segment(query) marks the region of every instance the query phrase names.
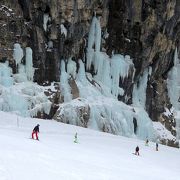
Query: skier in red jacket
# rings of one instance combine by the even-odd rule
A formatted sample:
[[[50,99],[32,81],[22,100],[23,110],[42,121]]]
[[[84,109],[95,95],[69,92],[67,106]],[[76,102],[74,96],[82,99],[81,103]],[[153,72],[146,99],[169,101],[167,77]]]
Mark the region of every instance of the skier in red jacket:
[[[41,125],[37,124],[34,128],[32,134],[32,139],[34,139],[34,133],[36,136],[36,140],[39,140],[38,136],[39,130],[39,126]]]

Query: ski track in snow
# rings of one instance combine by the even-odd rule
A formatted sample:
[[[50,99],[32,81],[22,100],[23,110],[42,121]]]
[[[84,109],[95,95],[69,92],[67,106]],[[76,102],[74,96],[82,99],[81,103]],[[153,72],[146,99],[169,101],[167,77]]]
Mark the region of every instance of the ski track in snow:
[[[50,121],[19,117],[19,128],[17,125],[16,116],[1,112],[0,113],[1,117],[0,122],[0,180],[84,180],[164,180],[178,180],[180,176],[179,166],[180,164],[180,150],[178,149],[159,145],[159,151],[155,152],[155,143],[150,142],[148,147],[144,145],[144,141],[122,137],[70,125]],[[40,141],[30,140],[32,128],[38,123],[40,124],[40,133],[39,135]],[[137,145],[140,147],[140,156],[133,156],[134,150]],[[78,143],[74,144],[74,136],[77,131],[78,135]]]

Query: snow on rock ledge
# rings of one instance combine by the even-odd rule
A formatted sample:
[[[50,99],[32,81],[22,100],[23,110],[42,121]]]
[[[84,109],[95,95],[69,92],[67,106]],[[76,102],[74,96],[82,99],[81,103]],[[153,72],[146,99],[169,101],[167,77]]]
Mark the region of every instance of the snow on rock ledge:
[[[80,98],[77,99],[73,99],[71,103],[65,103],[61,105],[54,117],[57,121],[58,121],[66,123],[80,126],[88,128],[88,124],[90,113],[90,108],[87,102]]]

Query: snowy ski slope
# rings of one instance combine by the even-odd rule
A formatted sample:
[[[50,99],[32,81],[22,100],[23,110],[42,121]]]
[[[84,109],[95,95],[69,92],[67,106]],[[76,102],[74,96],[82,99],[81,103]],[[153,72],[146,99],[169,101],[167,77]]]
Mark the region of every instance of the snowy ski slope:
[[[3,112],[0,112],[0,180],[84,180],[180,180],[180,150],[178,149],[160,145],[159,148],[159,152],[155,151],[155,144],[150,142],[149,147],[145,146],[143,141],[137,140],[100,132],[65,124],[59,123],[52,121],[18,117],[14,115]],[[39,135],[40,141],[31,140],[30,138],[32,129],[38,122],[40,125],[40,133]],[[140,148],[140,156],[136,156],[132,154],[138,144]],[[75,144],[74,142],[74,135],[77,131],[78,135],[78,139],[79,143]]]

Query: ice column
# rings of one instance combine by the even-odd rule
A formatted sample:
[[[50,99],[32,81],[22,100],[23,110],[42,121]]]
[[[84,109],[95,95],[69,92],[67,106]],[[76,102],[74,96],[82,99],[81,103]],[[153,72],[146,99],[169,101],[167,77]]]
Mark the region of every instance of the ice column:
[[[63,24],[60,25],[61,35],[64,35],[66,39],[67,35],[67,30]]]
[[[82,60],[79,59],[78,63],[79,61],[79,70],[77,76],[77,80],[80,81],[85,87],[88,83],[88,79],[87,81],[85,70],[84,63],[83,64]]]
[[[170,72],[169,71],[168,78],[168,91],[171,102],[172,103],[174,108],[180,110],[180,102],[179,104],[178,100],[180,96],[180,81],[179,77],[180,71],[180,63],[178,57],[177,48],[176,48],[174,56],[174,65]]]
[[[69,84],[69,80],[70,76],[69,75],[66,71],[65,68],[65,63],[63,59],[61,62],[61,67],[60,65],[61,69],[60,82],[60,89],[64,98],[64,102],[67,102],[72,100],[71,88]]]
[[[172,104],[175,109],[174,111],[179,111],[180,111],[180,101],[179,103],[180,97],[180,77],[179,79],[180,71],[180,61],[178,57],[177,48],[175,49],[174,58],[174,65],[170,72],[169,71],[167,83],[169,97]],[[175,116],[176,122],[176,124],[177,138],[180,139],[180,118],[178,115],[176,118]],[[177,114],[180,114],[179,112],[177,112]],[[176,112],[175,115],[176,116]]]
[[[125,57],[119,54],[115,54],[117,55],[113,55],[111,59],[111,72],[112,82],[111,89],[112,93],[116,98],[119,94],[122,95],[124,94],[121,94],[121,90],[122,91],[119,87],[119,77],[120,79],[120,76],[123,81],[125,77],[128,77],[130,67],[134,67],[133,63],[129,56],[125,56]]]
[[[101,39],[101,29],[99,21],[96,17],[93,17],[92,24],[91,22],[90,30],[88,38],[88,42],[87,55],[87,69],[90,69],[92,62],[93,64],[93,61],[94,57],[96,62],[97,61],[99,53],[100,53]]]
[[[43,19],[43,27],[46,32],[47,30],[47,25],[49,18],[49,14],[44,14]]]
[[[29,81],[33,81],[34,71],[32,57],[32,49],[30,47],[26,47],[26,58],[25,56],[26,60],[26,66],[25,67],[27,78]]]
[[[15,43],[14,46],[13,58],[15,59],[16,63],[16,65],[19,65],[20,64],[22,59],[24,55],[23,53],[23,49],[21,47],[19,43]]]
[[[141,78],[139,79],[139,83],[134,85],[133,94],[133,103],[134,105],[143,107],[145,110],[146,96],[146,92],[147,86],[148,76],[150,72],[151,74],[151,68],[149,69],[145,69],[145,70]]]

